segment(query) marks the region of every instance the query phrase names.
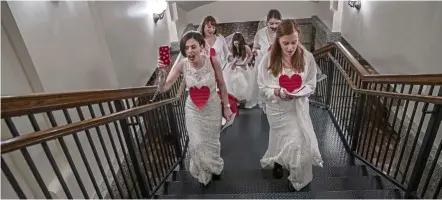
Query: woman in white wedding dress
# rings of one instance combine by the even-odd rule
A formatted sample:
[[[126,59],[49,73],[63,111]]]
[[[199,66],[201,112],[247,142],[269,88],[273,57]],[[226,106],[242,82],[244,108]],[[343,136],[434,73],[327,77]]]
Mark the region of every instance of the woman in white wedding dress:
[[[228,56],[230,53],[228,46],[225,39],[222,35],[217,34],[216,28],[217,24],[216,19],[212,16],[206,16],[203,20],[200,31],[206,41],[206,45],[203,54],[210,56],[210,50],[212,47],[215,51],[215,57],[219,60],[220,64],[223,69],[223,74],[227,90],[230,94],[232,91],[230,81],[230,76],[231,69],[224,66],[228,63]]]
[[[185,109],[185,121],[186,127],[189,137],[190,171],[191,175],[201,183],[207,185],[211,180],[213,175],[217,176],[222,172],[224,165],[223,159],[220,156],[220,134],[222,113],[228,121],[232,116],[227,91],[225,86],[220,63],[215,57],[212,57],[213,63],[213,67],[209,57],[201,54],[205,46],[205,40],[199,32],[191,31],[185,34],[180,42],[180,49],[182,56],[186,57],[173,66],[165,81],[163,77],[160,77],[159,91],[163,92],[168,90],[182,73],[184,77],[189,94],[186,100]],[[198,102],[204,92],[208,95],[208,100],[204,103]],[[158,68],[164,72],[166,67],[161,60],[158,60]],[[216,90],[217,86],[221,92],[221,100]],[[202,88],[207,89],[203,92]]]
[[[291,20],[283,20],[276,30],[276,38],[271,52],[266,53],[263,57],[259,67],[258,78],[259,90],[266,102],[266,113],[270,127],[269,138],[269,143],[267,151],[261,160],[262,167],[267,168],[273,168],[273,173],[276,178],[281,178],[283,173],[283,167],[290,172],[288,179],[294,189],[300,190],[312,181],[312,165],[322,167],[323,163],[318,147],[317,139],[314,131],[309,113],[309,103],[308,96],[314,92],[316,85],[316,63],[312,54],[300,46],[299,38],[300,30],[298,26]],[[293,81],[295,76],[300,78],[301,82],[296,82],[299,86],[298,89],[294,90],[286,85],[283,80],[289,76]]]
[[[253,85],[249,83],[250,75],[250,71],[254,69],[249,67],[250,62],[253,57],[252,51],[248,45],[246,45],[245,40],[243,36],[239,31],[233,34],[231,41],[231,55],[228,56],[229,63],[226,67],[231,68],[231,74],[229,74],[231,85],[232,93],[236,98],[245,103],[250,102],[251,88],[249,87]]]
[[[258,85],[256,82],[257,72],[260,71],[256,68],[261,65],[260,63],[264,54],[268,52],[272,45],[274,41],[276,34],[276,29],[280,23],[282,19],[281,13],[277,9],[273,9],[268,12],[266,19],[266,26],[258,30],[254,38],[253,51],[255,55],[255,64],[254,71],[252,71],[251,76],[255,79],[251,80],[255,83],[252,92],[253,101],[249,103],[246,107],[254,106],[258,103],[265,113],[265,102],[259,94]]]

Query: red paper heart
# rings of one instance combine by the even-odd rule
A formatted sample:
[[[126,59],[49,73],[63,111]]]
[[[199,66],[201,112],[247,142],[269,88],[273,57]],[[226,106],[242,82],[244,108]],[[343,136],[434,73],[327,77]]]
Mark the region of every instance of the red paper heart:
[[[216,50],[214,48],[210,48],[210,56],[216,56]]]
[[[302,83],[302,78],[300,75],[296,74],[295,74],[290,77],[289,77],[286,75],[281,75],[279,79],[279,85],[283,88],[285,88],[288,92],[292,92],[301,87]]]
[[[197,108],[202,109],[207,103],[210,96],[210,91],[209,87],[205,86],[203,86],[200,88],[198,88],[194,86],[189,89],[189,94],[191,99]]]

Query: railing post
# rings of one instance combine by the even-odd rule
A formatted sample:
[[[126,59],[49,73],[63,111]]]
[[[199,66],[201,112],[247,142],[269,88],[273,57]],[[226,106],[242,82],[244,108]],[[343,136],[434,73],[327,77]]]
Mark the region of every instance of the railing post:
[[[328,56],[327,58],[327,66],[325,67],[329,68],[327,70],[327,91],[325,103],[328,106],[330,106],[330,104],[332,96],[332,89],[334,77],[334,67],[330,66],[332,65],[332,62]]]
[[[169,104],[167,106],[169,122],[171,129],[172,134],[171,137],[173,141],[176,154],[177,160],[181,159],[181,157],[184,157],[184,155],[182,155],[183,151],[182,146],[180,142],[180,134],[179,130],[177,126],[178,126],[176,119],[176,115],[174,114],[173,107],[175,105]],[[185,168],[183,160],[181,160],[179,163],[180,169],[182,170],[186,169]]]
[[[405,198],[421,198],[417,193],[420,181],[424,173],[428,159],[434,144],[435,139],[437,135],[442,119],[442,105],[438,104],[439,105],[434,105],[433,111],[429,121],[428,126],[423,139],[414,167],[409,180]],[[440,89],[438,96],[442,96],[442,89]],[[425,118],[425,115],[421,116]],[[438,159],[437,157],[433,159]]]
[[[311,42],[310,51],[312,52],[314,51],[316,47],[315,48],[316,33],[316,29],[312,24],[311,35]]]
[[[359,97],[357,108],[355,120],[356,120],[356,124],[353,130],[353,135],[351,147],[352,152],[356,151],[359,139],[360,133],[360,132],[362,129],[363,120],[362,122],[363,116],[364,106],[366,99],[366,94],[360,94],[360,99]],[[364,90],[367,86],[367,83],[362,83],[362,88],[364,88]]]
[[[119,124],[120,124],[125,141],[131,160],[129,163],[133,165],[137,179],[140,189],[141,192],[143,197],[147,197],[149,196],[147,188],[145,184],[144,183],[143,178],[140,167],[139,166],[139,162],[136,156],[135,149],[131,135],[131,130],[130,132],[129,124],[127,118],[125,118],[119,120]],[[117,113],[124,110],[124,106],[120,99],[113,102]],[[135,183],[133,187],[136,187]],[[126,166],[129,167],[131,166]]]

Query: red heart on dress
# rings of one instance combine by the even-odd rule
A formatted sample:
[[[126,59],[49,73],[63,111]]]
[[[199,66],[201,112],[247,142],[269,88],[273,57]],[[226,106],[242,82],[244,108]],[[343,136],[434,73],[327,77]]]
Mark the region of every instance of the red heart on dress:
[[[271,51],[271,47],[269,47],[268,50],[269,53]]]
[[[194,86],[189,89],[189,94],[191,99],[197,108],[202,109],[207,103],[210,96],[210,91],[209,87],[205,86],[203,86],[200,88],[198,88]]]
[[[214,48],[210,48],[210,56],[216,56],[216,50]]]
[[[283,88],[285,88],[288,92],[292,92],[301,87],[302,83],[302,78],[300,75],[296,74],[295,74],[290,77],[289,77],[286,75],[281,75],[279,78],[279,85]]]

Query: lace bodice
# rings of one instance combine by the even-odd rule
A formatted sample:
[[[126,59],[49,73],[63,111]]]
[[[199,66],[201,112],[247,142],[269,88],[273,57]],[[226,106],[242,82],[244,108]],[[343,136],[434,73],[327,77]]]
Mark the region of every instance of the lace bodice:
[[[192,87],[198,87],[207,86],[210,90],[210,96],[206,105],[201,109],[197,108],[188,95],[185,108],[185,119],[186,127],[189,137],[189,149],[190,159],[189,170],[192,176],[198,180],[202,184],[207,185],[212,178],[212,174],[220,174],[222,171],[224,166],[224,162],[220,155],[220,143],[219,139],[220,135],[221,119],[222,116],[220,99],[216,91],[216,82],[214,70],[208,57],[202,57],[205,58],[203,66],[199,69],[195,69],[186,58],[183,68],[183,75],[186,82],[186,86],[188,90]]]
[[[210,91],[210,97],[209,102],[215,97],[219,98],[217,94],[216,93],[216,86],[217,88],[216,82],[215,73],[209,58],[205,58],[204,63],[204,65],[199,69],[195,69],[191,64],[186,57],[186,62],[184,66],[183,74],[186,82],[186,87],[188,91],[191,87],[197,86],[195,87],[199,88],[205,86],[209,87]]]

